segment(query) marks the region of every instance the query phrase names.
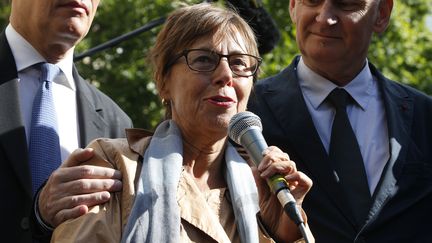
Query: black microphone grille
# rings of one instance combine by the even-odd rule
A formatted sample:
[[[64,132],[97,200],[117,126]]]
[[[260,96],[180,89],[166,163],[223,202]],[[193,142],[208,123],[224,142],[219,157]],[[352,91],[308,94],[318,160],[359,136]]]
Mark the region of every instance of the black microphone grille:
[[[258,116],[253,113],[248,111],[243,111],[245,112],[240,112],[236,114],[231,118],[228,129],[228,134],[231,139],[238,144],[241,144],[240,141],[241,136],[247,131],[252,128],[254,129],[258,129],[262,132],[262,127],[261,120]]]

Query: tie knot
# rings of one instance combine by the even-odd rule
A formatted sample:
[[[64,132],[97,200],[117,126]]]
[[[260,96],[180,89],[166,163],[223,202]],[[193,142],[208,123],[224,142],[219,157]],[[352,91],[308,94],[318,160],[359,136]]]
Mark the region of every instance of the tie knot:
[[[348,100],[350,96],[346,91],[345,89],[339,88],[335,88],[327,97],[330,102],[337,110],[342,109],[346,110],[345,109],[348,102]]]
[[[59,75],[61,71],[59,67],[53,64],[47,63],[42,63],[40,64],[41,74],[41,81],[45,81],[50,82],[54,81],[55,77]]]

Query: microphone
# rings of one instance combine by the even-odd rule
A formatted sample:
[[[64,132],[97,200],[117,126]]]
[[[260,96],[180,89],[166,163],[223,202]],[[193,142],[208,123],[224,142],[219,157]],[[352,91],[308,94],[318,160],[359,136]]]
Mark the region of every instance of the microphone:
[[[251,112],[246,111],[238,113],[231,118],[228,129],[228,133],[230,138],[245,149],[252,160],[257,165],[260,163],[263,157],[262,153],[268,146],[262,134],[262,127],[261,120],[258,116]],[[273,193],[276,195],[284,210],[293,222],[298,226],[304,223],[303,219],[296,205],[295,200],[290,192],[287,181],[280,175],[276,174],[269,178],[267,182]]]

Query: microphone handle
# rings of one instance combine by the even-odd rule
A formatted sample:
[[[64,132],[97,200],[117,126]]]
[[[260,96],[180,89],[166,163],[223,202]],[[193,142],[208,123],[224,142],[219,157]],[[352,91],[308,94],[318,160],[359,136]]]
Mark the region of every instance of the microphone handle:
[[[303,223],[303,219],[299,210],[298,209],[294,198],[290,192],[288,184],[284,178],[280,174],[276,174],[267,179],[268,185],[276,196],[283,207],[288,216],[293,220],[296,225],[299,225]],[[261,161],[263,157],[262,153],[268,146],[263,136],[259,127],[251,127],[247,130],[248,134],[244,134],[240,136],[240,141],[243,146],[254,163],[258,166]]]
[[[267,183],[270,187],[277,197],[282,206],[283,206],[284,210],[291,220],[298,226],[304,222],[301,213],[296,204],[295,198],[294,198],[289,189],[288,184],[284,178],[281,175],[277,174],[270,177],[267,181]]]

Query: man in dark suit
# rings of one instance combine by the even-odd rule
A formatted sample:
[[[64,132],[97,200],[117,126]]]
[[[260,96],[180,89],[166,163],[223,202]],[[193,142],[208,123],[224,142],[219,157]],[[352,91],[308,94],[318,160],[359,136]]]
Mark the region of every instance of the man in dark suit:
[[[288,153],[299,169],[312,178],[314,185],[302,205],[308,216],[308,222],[317,242],[329,243],[346,242],[432,242],[432,234],[429,221],[432,217],[432,102],[432,98],[405,85],[386,79],[367,59],[368,48],[373,33],[383,33],[388,25],[393,5],[393,0],[323,1],[290,0],[290,14],[297,31],[297,43],[301,52],[285,70],[275,76],[259,81],[254,88],[255,96],[250,98],[249,110],[261,117],[263,125],[263,133],[269,145],[275,145]],[[332,128],[336,110],[326,97],[336,88],[344,89],[350,101],[346,109],[362,158],[362,168],[349,173],[346,178],[331,155],[332,150],[345,146],[344,142],[332,143]],[[347,185],[349,180],[359,182],[363,178],[368,195],[358,197],[361,192]],[[354,206],[348,198],[353,195],[367,202],[364,206]],[[354,163],[353,155],[344,161],[348,165]],[[366,212],[361,216],[356,216],[362,211]]]
[[[67,1],[47,0],[12,0],[10,23],[0,36],[0,191],[3,195],[0,203],[1,219],[0,231],[4,242],[32,242],[36,236],[47,237],[37,239],[41,241],[49,240],[49,227],[57,225],[66,219],[76,217],[86,212],[86,206],[104,202],[109,199],[109,191],[121,189],[119,172],[110,169],[75,166],[93,155],[91,150],[78,150],[58,169],[53,174],[42,191],[38,201],[44,206],[39,208],[32,205],[34,198],[28,152],[32,104],[39,85],[38,76],[40,71],[34,68],[36,63],[45,62],[54,64],[62,70],[52,86],[60,140],[61,157],[63,161],[77,148],[86,146],[92,139],[100,137],[124,137],[124,129],[132,126],[131,120],[113,101],[82,78],[73,65],[73,51],[76,44],[87,34],[100,0]]]

